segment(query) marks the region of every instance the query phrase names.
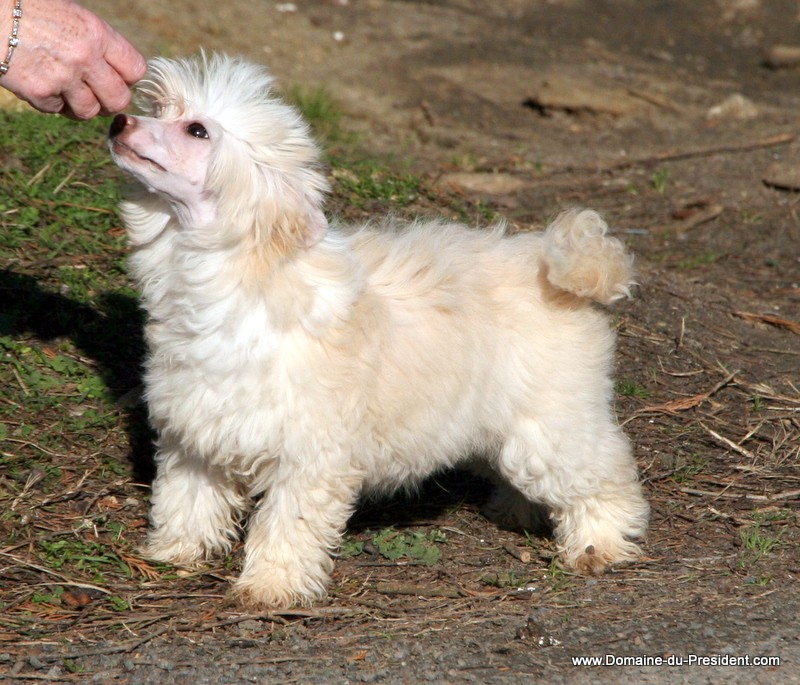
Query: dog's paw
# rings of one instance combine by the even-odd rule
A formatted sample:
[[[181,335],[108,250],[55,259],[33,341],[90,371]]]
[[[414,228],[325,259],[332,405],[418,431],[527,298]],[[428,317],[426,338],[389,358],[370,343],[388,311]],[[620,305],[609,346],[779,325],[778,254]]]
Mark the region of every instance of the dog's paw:
[[[571,564],[576,571],[583,575],[600,575],[606,571],[613,561],[608,554],[598,554],[595,550],[594,546],[591,545],[586,548],[585,552],[576,558]]]
[[[139,550],[145,558],[157,561],[164,562],[177,566],[190,567],[198,566],[209,559],[210,555],[201,545],[191,544],[184,540],[174,539],[169,539],[153,533]]]
[[[304,595],[282,587],[272,585],[267,582],[262,583],[246,582],[238,580],[231,587],[226,596],[227,601],[245,610],[251,611],[268,610],[285,610],[294,607],[309,607],[316,600],[322,599],[323,596],[313,595]]]
[[[599,550],[593,545],[588,545],[582,553],[565,560],[566,565],[582,575],[594,576],[602,574],[613,564],[634,560],[640,556],[641,550],[637,545],[626,541],[623,546],[619,546],[614,552]]]

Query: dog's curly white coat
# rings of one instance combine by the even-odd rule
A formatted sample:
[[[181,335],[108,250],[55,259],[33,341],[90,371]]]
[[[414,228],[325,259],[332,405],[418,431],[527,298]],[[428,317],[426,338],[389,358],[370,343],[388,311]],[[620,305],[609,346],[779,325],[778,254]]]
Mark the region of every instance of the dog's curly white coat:
[[[110,146],[116,162],[139,181],[140,189],[121,205],[132,248],[131,264],[147,313],[146,399],[159,439],[147,554],[156,559],[187,565],[228,551],[240,535],[239,524],[249,513],[243,569],[232,590],[244,604],[274,608],[324,597],[337,547],[360,493],[403,487],[471,457],[484,460],[507,484],[507,504],[523,519],[521,500],[547,506],[564,563],[583,571],[597,572],[610,563],[635,557],[640,550],[631,540],[645,533],[648,513],[629,445],[612,414],[614,333],[592,300],[606,304],[629,294],[632,260],[595,211],[564,212],[544,233],[507,235],[502,225],[482,231],[442,222],[403,223],[391,219],[359,227],[328,226],[321,208],[327,184],[318,167],[318,149],[298,113],[270,94],[271,77],[260,67],[222,54],[183,60],[155,59],[138,95],[146,116],[120,115],[111,127]]]

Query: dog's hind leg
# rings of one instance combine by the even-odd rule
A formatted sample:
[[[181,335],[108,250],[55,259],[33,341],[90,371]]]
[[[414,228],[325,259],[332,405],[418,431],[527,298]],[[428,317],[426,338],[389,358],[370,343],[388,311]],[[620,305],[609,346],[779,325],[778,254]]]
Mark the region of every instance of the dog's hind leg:
[[[143,552],[150,558],[184,566],[207,559],[214,555],[227,553],[239,536],[239,519],[250,506],[250,501],[238,483],[227,476],[222,469],[209,466],[204,460],[187,456],[178,450],[162,449],[157,456],[157,475],[153,484],[150,513],[152,528]]]
[[[549,422],[528,419],[520,422],[514,434],[508,437],[499,457],[498,466],[502,475],[531,501],[544,504],[549,510],[561,558],[566,565],[583,573],[593,574],[601,572],[610,564],[639,557],[640,549],[631,539],[641,537],[646,530],[649,508],[643,497],[628,441],[617,425],[610,420],[596,421],[592,431],[585,422],[582,426],[567,426],[563,420],[554,419]]]
[[[245,607],[285,608],[295,604],[306,605],[325,596],[327,586],[333,567],[332,553],[339,547],[342,535],[356,502],[362,479],[348,465],[332,463],[320,455],[311,460],[285,462],[277,469],[248,524],[242,573],[232,588],[232,595]]]

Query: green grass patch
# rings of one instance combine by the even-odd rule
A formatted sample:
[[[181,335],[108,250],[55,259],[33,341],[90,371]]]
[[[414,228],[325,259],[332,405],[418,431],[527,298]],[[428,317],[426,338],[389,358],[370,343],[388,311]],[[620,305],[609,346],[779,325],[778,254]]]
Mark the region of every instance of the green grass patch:
[[[753,563],[771,552],[777,546],[781,544],[780,537],[766,533],[758,524],[741,529],[740,536],[743,547],[749,554],[749,563]]]
[[[673,481],[680,484],[686,483],[704,471],[708,463],[708,460],[698,456],[696,456],[688,460],[684,457],[679,456],[671,476]]]
[[[531,579],[527,575],[523,576],[513,570],[505,572],[495,572],[481,577],[481,582],[488,586],[500,589],[522,589],[527,585],[531,583]]]
[[[783,544],[782,531],[776,531],[771,529],[772,524],[779,523],[785,523],[792,518],[784,509],[765,514],[758,513],[753,518],[753,522],[740,529],[739,535],[743,550],[743,556],[740,562],[740,568],[746,568],[756,563],[765,556],[770,554],[775,548]]]
[[[340,556],[345,558],[357,556],[366,553],[375,553],[390,561],[406,560],[433,566],[441,559],[441,545],[447,542],[447,536],[440,531],[434,530],[423,532],[412,531],[408,532],[399,531],[392,527],[373,533],[369,541],[348,539],[344,542],[340,551]]]
[[[423,191],[423,183],[419,176],[409,173],[398,172],[373,160],[344,161],[334,161],[331,175],[334,183],[334,192],[347,197],[351,205],[360,209],[379,208],[390,211],[405,207],[418,200]]]
[[[90,261],[94,255],[107,253],[110,248],[121,253],[125,242],[115,214],[118,183],[104,141],[107,121],[99,120],[81,124],[58,117],[46,117],[30,112],[9,113],[0,111],[0,149],[6,162],[0,172],[2,179],[0,195],[0,256],[4,259],[16,258],[28,264],[38,259],[52,262],[60,257],[74,257],[54,264],[64,272],[89,270],[89,274],[72,274],[72,279],[84,288],[98,289],[121,272],[122,264],[117,262],[118,270],[109,274],[107,269],[92,271]],[[84,262],[73,258],[78,255],[85,257]]]
[[[667,188],[670,173],[668,168],[659,168],[653,175],[650,182],[651,188],[660,194],[664,194]]]
[[[629,397],[645,399],[649,397],[651,393],[644,386],[640,385],[633,381],[628,379],[619,379],[616,383],[616,391],[618,395],[625,397]]]
[[[684,270],[691,270],[714,263],[719,259],[719,255],[712,250],[678,262],[678,268]]]
[[[318,138],[326,145],[352,142],[355,138],[343,130],[341,123],[343,116],[342,110],[325,88],[304,88],[297,86],[292,86],[286,94],[287,101],[298,109],[312,128]]]
[[[51,539],[41,540],[38,544],[42,558],[48,568],[59,570],[68,570],[72,573],[87,577],[96,583],[104,582],[107,573],[111,572],[128,577],[132,575],[129,567],[110,546],[99,540],[91,539],[84,539],[77,533],[66,533]]]

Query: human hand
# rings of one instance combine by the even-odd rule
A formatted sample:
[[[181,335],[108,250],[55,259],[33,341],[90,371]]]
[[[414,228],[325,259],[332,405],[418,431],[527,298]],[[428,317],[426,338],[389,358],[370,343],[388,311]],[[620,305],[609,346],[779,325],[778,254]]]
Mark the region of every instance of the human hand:
[[[127,107],[131,97],[129,87],[142,78],[146,70],[146,60],[129,42],[93,13],[70,0],[23,0],[18,37],[19,43],[13,54],[8,72],[0,78],[0,84],[42,112],[60,113],[71,118],[89,119],[97,115],[118,112]],[[11,32],[13,0],[0,0],[0,60],[5,59],[5,37]]]

